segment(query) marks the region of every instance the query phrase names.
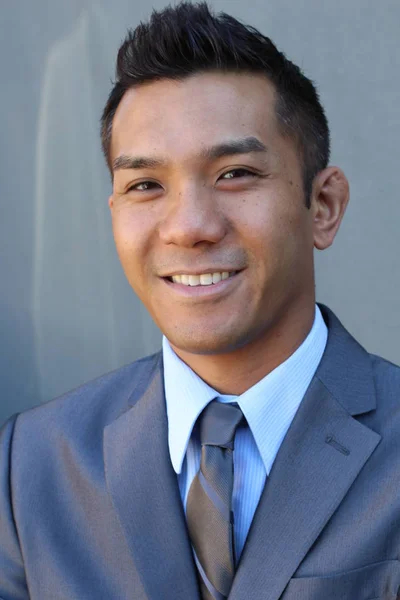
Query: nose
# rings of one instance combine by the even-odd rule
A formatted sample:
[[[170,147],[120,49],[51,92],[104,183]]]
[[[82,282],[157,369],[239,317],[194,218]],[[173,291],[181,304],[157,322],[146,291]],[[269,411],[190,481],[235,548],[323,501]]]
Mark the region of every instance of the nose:
[[[193,247],[202,243],[216,244],[221,241],[226,234],[227,223],[218,205],[216,195],[213,190],[200,183],[194,183],[180,187],[179,191],[175,192],[173,199],[168,199],[166,203],[167,210],[159,230],[160,239],[166,244],[173,244],[184,247]]]

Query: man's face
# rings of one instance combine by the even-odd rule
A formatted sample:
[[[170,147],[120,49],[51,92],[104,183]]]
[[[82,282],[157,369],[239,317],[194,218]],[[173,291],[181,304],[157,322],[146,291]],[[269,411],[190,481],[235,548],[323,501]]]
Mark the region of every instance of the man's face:
[[[142,85],[127,92],[118,107],[113,124],[111,158],[115,165],[113,191],[110,201],[115,242],[123,268],[130,284],[147,308],[157,325],[177,349],[198,354],[228,353],[277,332],[289,311],[300,311],[314,299],[312,211],[305,207],[300,159],[294,142],[280,133],[274,110],[275,101],[274,88],[263,75],[207,73],[196,75],[180,82],[165,80]],[[199,283],[199,274],[204,285],[186,285]]]

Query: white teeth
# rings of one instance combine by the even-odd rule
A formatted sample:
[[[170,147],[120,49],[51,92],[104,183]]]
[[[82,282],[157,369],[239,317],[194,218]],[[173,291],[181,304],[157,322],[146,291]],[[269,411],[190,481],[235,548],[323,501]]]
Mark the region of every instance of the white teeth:
[[[212,274],[204,274],[200,275],[200,284],[203,285],[211,285],[213,282],[213,278]]]
[[[189,286],[210,285],[219,283],[221,280],[225,280],[236,273],[235,271],[231,272],[224,272],[206,273],[199,275],[191,275],[185,274],[175,275],[171,277],[171,278],[174,283],[178,283]]]
[[[222,277],[221,278],[221,273],[213,273],[212,276],[212,283],[219,283],[221,281]]]
[[[196,275],[189,275],[189,285],[192,286],[196,286],[200,285],[200,276]]]

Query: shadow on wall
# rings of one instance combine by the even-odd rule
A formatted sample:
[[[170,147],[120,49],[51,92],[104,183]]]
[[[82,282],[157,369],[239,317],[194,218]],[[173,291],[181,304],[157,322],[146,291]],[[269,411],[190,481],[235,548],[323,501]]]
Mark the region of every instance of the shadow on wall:
[[[35,338],[35,354],[41,398],[47,400],[79,384],[153,350],[159,343],[159,333],[144,314],[141,302],[129,291],[116,257],[107,204],[107,190],[110,186],[100,149],[99,118],[111,84],[103,73],[112,71],[115,49],[108,31],[108,19],[101,8],[82,11],[72,31],[50,49],[45,71],[40,108],[37,144],[33,297],[33,311]],[[121,295],[129,305],[130,323],[119,322]],[[125,334],[126,348],[122,342]]]

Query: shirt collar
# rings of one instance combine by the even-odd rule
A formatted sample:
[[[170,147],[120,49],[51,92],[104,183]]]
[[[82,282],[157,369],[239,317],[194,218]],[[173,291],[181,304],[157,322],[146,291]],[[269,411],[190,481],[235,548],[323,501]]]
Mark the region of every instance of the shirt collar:
[[[327,329],[319,308],[316,306],[314,323],[307,337],[296,351],[285,361],[265,377],[240,396],[222,396],[205,382],[180,359],[172,349],[167,339],[163,337],[162,345],[164,368],[164,382],[168,422],[168,438],[171,461],[176,474],[180,473],[193,427],[200,413],[211,400],[216,399],[223,401],[236,401],[245,415],[268,474],[271,468],[277,452],[322,357],[327,342]]]
[[[208,403],[215,398],[218,394],[181,360],[172,349],[167,339],[163,336],[162,344],[164,371],[164,382],[168,422],[168,434],[170,455],[175,472],[180,474],[184,458],[193,427],[199,415]]]

